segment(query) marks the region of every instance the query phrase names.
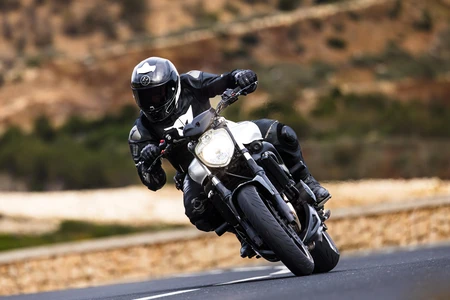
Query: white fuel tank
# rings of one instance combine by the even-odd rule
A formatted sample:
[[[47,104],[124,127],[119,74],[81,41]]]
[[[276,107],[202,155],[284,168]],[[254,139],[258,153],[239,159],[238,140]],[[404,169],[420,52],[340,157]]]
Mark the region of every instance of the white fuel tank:
[[[227,124],[235,139],[245,145],[245,144],[249,144],[254,141],[257,140],[262,140],[263,138],[260,131],[258,127],[255,123],[249,121],[245,121],[237,123],[227,120]]]

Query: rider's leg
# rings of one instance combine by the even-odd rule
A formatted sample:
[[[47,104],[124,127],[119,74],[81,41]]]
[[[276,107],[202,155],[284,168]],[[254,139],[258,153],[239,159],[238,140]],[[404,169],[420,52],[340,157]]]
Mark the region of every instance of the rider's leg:
[[[208,232],[214,230],[220,226],[224,221],[220,215],[219,215],[205,194],[202,186],[195,182],[186,174],[183,184],[183,195],[184,199],[185,213],[188,217],[191,223],[197,227],[197,229]],[[241,249],[240,251],[241,257],[253,257],[255,254],[251,246],[238,236],[233,228],[228,231],[235,234],[241,243]]]
[[[203,187],[191,179],[189,175],[186,175],[183,184],[183,194],[185,210],[186,215],[189,219],[192,224],[196,226],[198,230],[210,232],[214,230],[223,223],[222,219],[218,214],[212,204],[208,199],[204,192]]]
[[[317,204],[319,206],[326,202],[331,196],[329,192],[323,187],[320,184],[311,174],[305,163],[297,136],[294,130],[290,127],[275,120],[265,119],[261,119],[253,121],[259,128],[264,139],[265,140],[273,144],[281,156],[285,164],[289,169],[295,181],[297,182],[301,179],[311,188],[317,199]]]

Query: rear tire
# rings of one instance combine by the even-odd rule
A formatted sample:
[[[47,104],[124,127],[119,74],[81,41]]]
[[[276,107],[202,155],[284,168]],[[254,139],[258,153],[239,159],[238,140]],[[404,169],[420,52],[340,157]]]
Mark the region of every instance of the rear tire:
[[[314,273],[323,273],[331,271],[338,263],[340,255],[339,251],[331,238],[327,232],[322,232],[322,241],[315,241],[315,248],[311,252],[311,254],[314,259],[315,264],[314,267]]]
[[[314,269],[314,262],[305,246],[302,247],[307,254],[305,254],[282,227],[258,194],[256,187],[248,185],[243,187],[239,192],[237,196],[237,201],[239,206],[250,223],[263,240],[292,273],[298,276],[308,275],[312,273]]]

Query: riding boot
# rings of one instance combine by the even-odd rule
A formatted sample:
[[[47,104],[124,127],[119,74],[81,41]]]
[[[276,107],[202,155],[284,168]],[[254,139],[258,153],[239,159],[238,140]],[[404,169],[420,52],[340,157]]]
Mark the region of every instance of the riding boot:
[[[317,203],[316,201],[316,206],[319,207],[323,207],[326,202],[331,198],[331,195],[328,190],[321,186],[319,182],[310,174],[309,174],[307,178],[303,182],[308,185],[316,197]]]
[[[306,165],[303,161],[300,161],[290,169],[290,171],[295,181],[297,182],[301,180],[309,187],[316,197],[316,206],[320,208],[331,198],[331,194],[322,186],[320,184],[311,174],[308,169]]]
[[[233,229],[229,229],[228,232],[235,234],[237,238],[240,242],[241,243],[240,256],[243,258],[247,257],[250,258],[254,257],[256,254],[250,244],[249,244],[235,232],[234,227]]]
[[[316,197],[318,207],[323,206],[323,204],[331,198],[331,194],[316,181],[309,171],[304,161],[305,161],[302,154],[302,150],[295,132],[292,128],[275,120],[264,119],[252,121],[258,126],[265,141],[267,141],[273,144],[291,173],[295,182],[302,180],[308,185]]]
[[[241,243],[240,256],[243,258],[247,257],[250,258],[254,257],[256,254],[252,247],[244,240],[242,238],[240,241]]]

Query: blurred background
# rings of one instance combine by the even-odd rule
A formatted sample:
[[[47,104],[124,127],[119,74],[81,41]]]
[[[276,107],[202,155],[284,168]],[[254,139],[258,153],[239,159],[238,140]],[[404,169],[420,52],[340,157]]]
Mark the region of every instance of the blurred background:
[[[341,3],[345,1],[282,0],[262,1],[255,0],[189,1],[124,1],[120,0],[80,1],[37,0],[33,1],[3,0],[0,4],[0,179],[0,189],[31,191],[116,187],[139,183],[128,151],[127,136],[137,113],[129,86],[129,77],[135,64],[150,55],[170,58],[181,72],[197,69],[218,74],[237,68],[250,68],[258,72],[260,84],[257,92],[230,107],[225,115],[232,120],[275,118],[295,128],[301,139],[307,162],[319,180],[340,180],[370,178],[450,177],[450,72],[450,8],[447,0],[416,1],[412,0],[381,1],[365,9],[350,6],[335,11],[328,7],[318,14],[310,10],[324,3]],[[289,19],[276,18],[287,14]],[[368,1],[348,1],[358,4]]]
[[[319,180],[340,180],[370,178],[450,177],[450,48],[450,1],[442,0],[419,1],[409,0],[383,1],[358,9],[357,5],[368,1],[350,1],[355,5],[334,10],[328,6],[319,13],[312,11],[323,3],[342,3],[346,1],[281,0],[263,1],[254,0],[188,1],[128,1],[116,0],[82,1],[37,0],[33,1],[3,0],[0,4],[0,179],[0,189],[31,191],[117,187],[139,183],[126,142],[128,133],[137,114],[129,86],[129,77],[135,64],[148,56],[162,56],[172,60],[181,73],[196,69],[220,74],[238,68],[251,68],[257,72],[260,83],[257,92],[230,107],[225,115],[232,120],[275,118],[293,127],[301,138],[307,162]]]
[[[218,74],[240,68],[252,69],[258,73],[259,86],[256,92],[242,99],[226,110],[226,117],[235,121],[262,118],[274,118],[293,127],[299,136],[307,164],[317,179],[330,182],[369,179],[398,179],[426,178],[423,195],[441,190],[450,178],[450,0],[444,0],[214,0],[105,0],[91,1],[57,0],[1,0],[0,5],[0,187],[4,216],[8,207],[16,205],[31,192],[40,192],[47,201],[57,191],[129,187],[140,184],[127,144],[127,136],[138,114],[129,85],[132,68],[141,60],[150,56],[160,56],[172,60],[181,74],[195,69]],[[79,232],[88,224],[68,223],[58,229]],[[404,193],[414,187],[389,189],[388,181],[382,181],[379,188]],[[165,189],[168,196],[174,188],[171,180]],[[332,193],[339,195],[337,185],[330,184]],[[174,171],[166,164],[169,179]],[[122,227],[111,232],[128,233]],[[149,192],[141,191],[150,197],[157,197]],[[373,192],[366,188],[365,195]]]

